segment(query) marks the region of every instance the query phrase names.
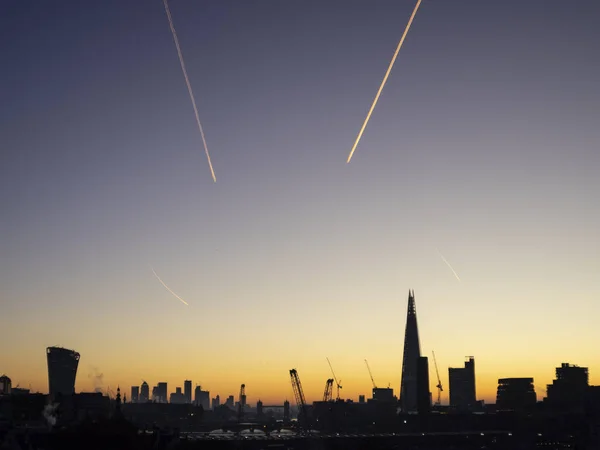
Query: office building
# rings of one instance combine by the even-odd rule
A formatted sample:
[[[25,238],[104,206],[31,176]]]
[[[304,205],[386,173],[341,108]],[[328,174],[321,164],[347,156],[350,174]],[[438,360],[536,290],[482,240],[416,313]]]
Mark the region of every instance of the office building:
[[[395,399],[393,393],[393,389],[389,388],[373,388],[372,393],[372,398],[374,401],[383,402],[393,402],[397,399]]]
[[[464,364],[464,368],[449,368],[449,383],[450,405],[455,411],[463,412],[472,411],[477,408],[475,380],[475,366],[473,357],[468,357],[468,359]]]
[[[48,375],[49,383],[49,392],[51,397],[55,397],[61,395],[71,395],[75,393],[75,384],[80,354],[73,350],[57,347],[49,347],[46,349],[47,355]]]
[[[169,403],[174,404],[185,404],[186,402],[186,398],[184,394],[182,391],[181,387],[176,387],[176,391],[175,393],[171,393],[169,401]]]
[[[168,399],[168,389],[167,382],[159,382],[157,385],[155,400],[158,403],[167,403]]]
[[[534,386],[534,378],[505,378],[498,380],[498,384],[496,402],[496,411],[505,411],[526,412],[530,411],[536,406],[537,398]]]
[[[425,414],[431,412],[431,393],[429,389],[430,388],[428,358],[426,357],[419,357],[417,365],[417,410],[419,414]]]
[[[200,397],[201,387],[202,386],[198,385],[195,387],[194,396],[194,405],[197,406],[200,404]]]
[[[21,388],[17,387],[13,387],[15,388],[12,388],[10,394],[14,396],[19,395],[30,395],[30,389]]]
[[[547,385],[547,395],[545,402],[550,408],[564,412],[580,412],[584,410],[586,395],[589,388],[589,379],[588,368],[562,363],[560,367],[556,368],[556,378],[551,385]]]
[[[130,402],[133,403],[138,403],[139,401],[139,394],[140,390],[139,386],[132,386],[131,389],[131,393]]]
[[[0,378],[0,395],[11,395],[12,385],[11,379],[7,376],[3,374]]]
[[[359,403],[365,403],[365,395],[361,394],[360,396],[359,394]]]
[[[225,405],[231,409],[234,409],[235,403],[234,396],[232,395],[230,395],[227,399],[225,403]]]
[[[186,402],[186,403],[191,404],[192,402],[192,381],[190,380],[185,380],[184,383],[184,394]]]
[[[585,411],[588,416],[596,417],[600,417],[600,386],[589,386],[586,397],[585,407]]]
[[[414,296],[414,291],[409,291],[408,304],[405,333],[400,393],[400,405],[403,412],[413,412],[417,411],[417,369],[418,359],[421,355],[417,321],[416,308]]]
[[[194,404],[197,406],[202,406],[205,411],[210,409],[210,391],[203,391],[200,386],[196,386],[195,390],[194,399]]]
[[[283,417],[284,422],[288,422],[290,419],[290,404],[288,400],[285,400],[284,404],[284,408]]]
[[[216,397],[212,399],[212,408],[215,409],[219,407],[220,405],[220,397],[218,394]]]
[[[143,382],[140,389],[140,393],[139,402],[142,403],[147,403],[150,399],[149,384],[145,381],[143,381]]]

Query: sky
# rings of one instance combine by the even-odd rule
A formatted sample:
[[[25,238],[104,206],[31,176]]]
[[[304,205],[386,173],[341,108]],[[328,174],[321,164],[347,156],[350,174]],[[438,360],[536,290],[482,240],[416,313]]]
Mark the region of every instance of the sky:
[[[95,374],[101,373],[103,389],[167,381],[171,392],[187,378],[223,399],[245,383],[249,403],[293,400],[289,369],[297,368],[308,401],[321,398],[331,362],[342,385],[341,397],[354,399],[372,389],[364,359],[368,359],[376,384],[399,391],[408,290],[415,292],[422,355],[435,352],[447,403],[448,367],[461,367],[467,355],[476,357],[477,398],[494,403],[498,377],[534,377],[539,400],[562,362],[589,367],[591,384],[600,384],[597,343],[600,339],[600,207],[600,87],[600,3],[595,0],[423,0],[380,99],[350,164],[345,162],[415,4],[413,0],[170,0],[172,13],[217,178],[213,184],[162,1],[106,0],[101,2],[5,0],[0,3],[0,326],[3,336],[0,370],[22,387],[48,392],[45,347],[62,346],[81,352],[76,390],[93,391]],[[187,303],[187,307],[162,286],[151,269]],[[431,391],[436,398],[436,376],[430,360]],[[456,279],[440,252],[461,278]]]

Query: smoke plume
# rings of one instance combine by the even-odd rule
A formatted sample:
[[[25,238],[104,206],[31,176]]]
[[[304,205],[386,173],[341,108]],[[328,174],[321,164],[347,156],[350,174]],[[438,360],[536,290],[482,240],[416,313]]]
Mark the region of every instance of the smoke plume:
[[[56,410],[59,404],[55,403],[50,403],[44,406],[43,415],[50,428],[56,425],[57,420],[56,415]]]
[[[92,379],[93,386],[94,392],[102,392],[103,384],[103,373],[99,372],[98,368],[94,366],[92,366],[88,375],[88,378]]]

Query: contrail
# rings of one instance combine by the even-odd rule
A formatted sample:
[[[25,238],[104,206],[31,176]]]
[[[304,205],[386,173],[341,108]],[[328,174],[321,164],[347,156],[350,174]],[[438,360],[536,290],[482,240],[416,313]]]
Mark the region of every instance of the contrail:
[[[453,273],[457,280],[460,282],[461,280],[459,276],[448,261],[446,259],[436,247],[436,249],[441,258],[450,269]]]
[[[173,295],[183,303],[188,306],[190,305],[167,286],[154,270],[152,267],[150,267],[152,271],[155,276],[164,287]]]
[[[370,109],[354,144],[347,160],[347,163],[349,163],[367,125],[370,119],[372,113],[376,105],[397,57],[414,18],[422,0],[418,0],[406,27],[391,61],[381,84]]]
[[[187,86],[190,97],[195,114],[196,121],[200,132],[211,173],[214,182],[216,182],[216,178],[211,161],[202,125],[201,124],[197,107],[191,85],[188,77],[185,65],[179,43],[171,15],[167,0],[163,0],[166,13],[170,27],[177,50],[180,63]]]

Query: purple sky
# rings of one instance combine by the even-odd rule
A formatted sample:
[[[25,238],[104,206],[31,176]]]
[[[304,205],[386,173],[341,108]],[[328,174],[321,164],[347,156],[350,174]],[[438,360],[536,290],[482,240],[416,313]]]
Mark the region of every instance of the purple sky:
[[[288,388],[287,368],[314,370],[315,387],[329,376],[325,356],[338,360],[338,371],[356,372],[356,387],[347,386],[347,396],[368,391],[369,380],[362,361],[364,357],[398,389],[407,289],[415,289],[424,354],[435,348],[441,368],[460,365],[463,355],[476,355],[483,392],[493,392],[495,378],[521,374],[550,378],[562,360],[590,366],[592,382],[600,371],[595,347],[600,331],[590,318],[600,315],[600,26],[600,3],[596,0],[424,0],[351,164],[345,162],[415,3],[407,0],[237,0],[172,0],[171,8],[218,181],[212,181],[161,0],[74,1],[4,0],[0,5],[0,301],[0,328],[11,336],[11,348],[2,351],[2,371],[45,390],[43,347],[59,344],[82,352],[81,389],[87,389],[86,364],[100,365],[108,379],[131,383],[141,377],[213,380],[213,392],[244,356],[247,373],[281,372],[281,392]],[[286,349],[286,358],[262,359],[236,348],[235,334],[275,355]],[[169,294],[152,275],[149,265],[190,305],[188,309]],[[461,276],[460,284],[436,253],[436,246]],[[144,347],[171,354],[148,362]],[[233,393],[241,380],[232,375],[231,389]],[[511,361],[514,372],[499,373]],[[299,339],[304,324],[311,333]]]

